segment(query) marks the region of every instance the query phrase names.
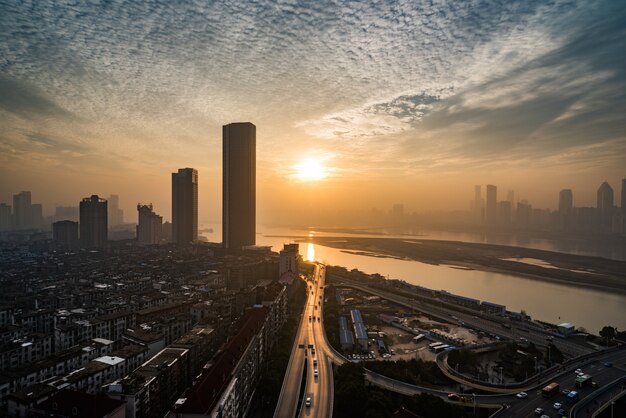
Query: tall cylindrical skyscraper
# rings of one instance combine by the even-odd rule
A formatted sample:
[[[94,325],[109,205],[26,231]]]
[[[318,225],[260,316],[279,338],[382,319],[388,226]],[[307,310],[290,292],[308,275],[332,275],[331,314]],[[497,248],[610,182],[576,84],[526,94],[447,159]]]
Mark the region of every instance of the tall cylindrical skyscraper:
[[[256,240],[256,128],[254,124],[247,122],[233,123],[223,126],[223,244],[225,248],[240,248],[244,246],[255,245]]]

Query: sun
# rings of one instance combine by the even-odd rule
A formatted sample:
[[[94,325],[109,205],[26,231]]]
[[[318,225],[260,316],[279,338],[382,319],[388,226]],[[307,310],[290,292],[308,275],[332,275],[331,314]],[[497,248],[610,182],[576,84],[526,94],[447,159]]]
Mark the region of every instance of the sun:
[[[309,158],[302,161],[298,164],[292,167],[294,176],[297,180],[310,182],[311,181],[319,181],[323,180],[327,178],[329,174],[328,168],[323,165],[318,159]]]

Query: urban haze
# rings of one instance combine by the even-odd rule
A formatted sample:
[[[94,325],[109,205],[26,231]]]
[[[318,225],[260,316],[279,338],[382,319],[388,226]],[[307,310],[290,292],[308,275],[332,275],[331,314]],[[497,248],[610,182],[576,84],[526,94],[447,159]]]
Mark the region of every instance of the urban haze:
[[[428,418],[626,417],[626,8],[621,1],[360,1],[27,1],[0,1],[0,318],[0,417],[177,418],[413,417]]]

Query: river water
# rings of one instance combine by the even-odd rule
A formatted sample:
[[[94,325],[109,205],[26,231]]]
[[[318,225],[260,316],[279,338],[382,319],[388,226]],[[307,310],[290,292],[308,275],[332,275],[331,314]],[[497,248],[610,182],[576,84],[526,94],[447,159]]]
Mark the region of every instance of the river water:
[[[340,249],[327,247],[308,242],[300,242],[300,253],[305,260],[318,261],[328,264],[341,266],[351,269],[355,268],[367,273],[378,273],[390,278],[401,279],[413,284],[487,301],[506,305],[509,310],[518,312],[523,309],[534,318],[553,323],[570,322],[589,331],[597,334],[603,326],[610,325],[622,330],[626,329],[626,295],[622,295],[533,280],[505,274],[460,269],[448,266],[438,266],[413,261],[373,257],[344,253]],[[258,226],[257,231],[257,245],[272,246],[274,251],[279,251],[284,243],[292,242],[291,236],[365,236],[346,233],[325,233],[302,229]],[[465,234],[443,233],[435,232],[419,238],[454,240],[470,242],[481,242]],[[200,232],[211,242],[221,242],[221,225],[212,224],[203,226],[213,228],[213,232]],[[557,251],[545,242],[540,242],[535,248]],[[586,253],[578,250],[562,252]],[[508,246],[512,243],[500,243]]]

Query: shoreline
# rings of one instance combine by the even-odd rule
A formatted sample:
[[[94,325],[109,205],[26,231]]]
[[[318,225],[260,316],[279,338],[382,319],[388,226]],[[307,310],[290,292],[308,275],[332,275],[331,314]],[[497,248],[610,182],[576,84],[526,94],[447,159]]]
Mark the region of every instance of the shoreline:
[[[378,258],[386,258],[415,261],[432,265],[444,265],[455,269],[481,271],[508,275],[608,293],[619,293],[626,296],[626,262],[598,257],[578,255],[503,245],[471,243],[456,241],[358,237],[309,237],[299,236],[300,240],[340,250],[344,253]],[[549,263],[549,267],[521,262],[522,259],[540,260]]]

